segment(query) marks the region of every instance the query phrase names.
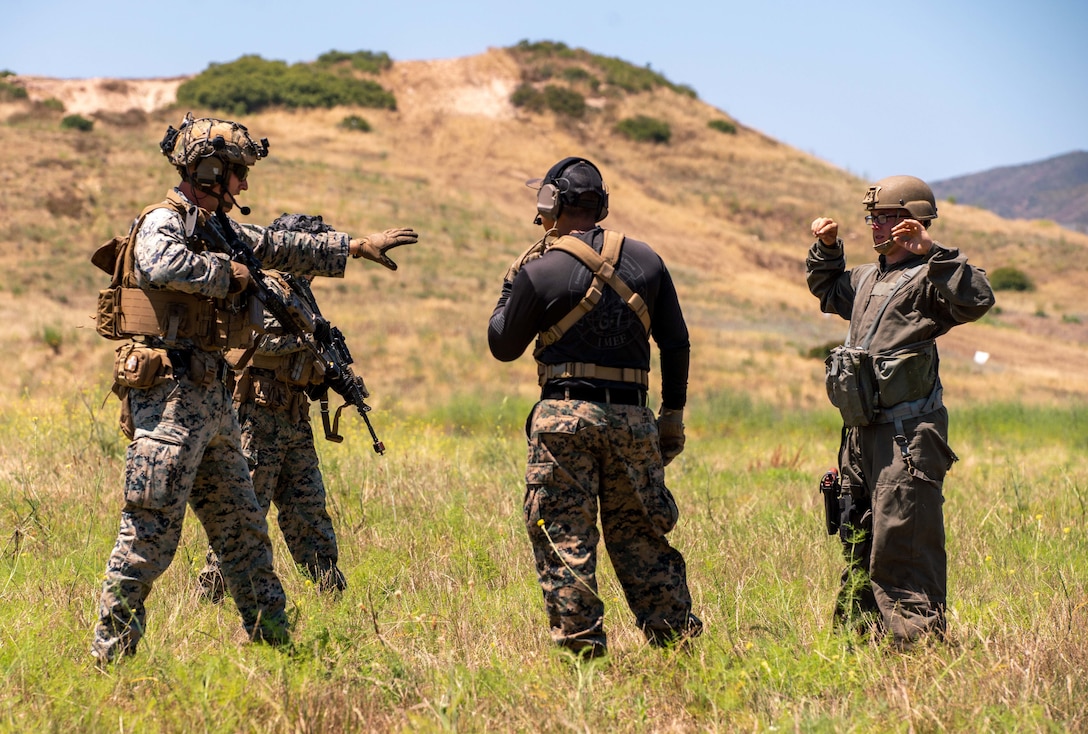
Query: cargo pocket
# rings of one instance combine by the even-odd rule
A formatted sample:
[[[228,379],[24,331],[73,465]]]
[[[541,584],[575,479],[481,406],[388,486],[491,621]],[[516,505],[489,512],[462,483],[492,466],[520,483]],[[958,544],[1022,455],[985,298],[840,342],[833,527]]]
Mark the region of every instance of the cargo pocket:
[[[523,508],[524,520],[531,533],[537,532],[537,522],[541,517],[541,501],[547,495],[546,487],[551,482],[554,472],[554,463],[528,463],[526,471],[526,489],[523,502]]]
[[[173,434],[158,434],[139,437],[130,445],[126,454],[126,473],[125,500],[127,504],[146,509],[156,510],[165,508],[175,503],[179,479],[182,473],[181,458],[184,436]]]
[[[678,520],[678,508],[670,490],[663,485],[650,485],[642,487],[638,490],[638,495],[641,501],[651,526],[663,535],[671,531],[675,526]]]
[[[958,458],[958,457],[938,430],[931,425],[923,423],[916,426],[909,442],[908,450],[913,470],[912,474],[920,479],[939,485]]]

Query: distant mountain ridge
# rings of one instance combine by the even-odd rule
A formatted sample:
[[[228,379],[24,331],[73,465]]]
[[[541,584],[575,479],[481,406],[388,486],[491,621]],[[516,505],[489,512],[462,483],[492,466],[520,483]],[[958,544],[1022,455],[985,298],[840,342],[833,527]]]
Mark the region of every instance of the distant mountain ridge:
[[[1007,218],[1051,220],[1071,229],[1088,233],[1088,151],[1075,151],[1037,162],[997,168],[982,172],[943,180],[932,184],[937,199],[953,199],[958,203],[987,209]]]

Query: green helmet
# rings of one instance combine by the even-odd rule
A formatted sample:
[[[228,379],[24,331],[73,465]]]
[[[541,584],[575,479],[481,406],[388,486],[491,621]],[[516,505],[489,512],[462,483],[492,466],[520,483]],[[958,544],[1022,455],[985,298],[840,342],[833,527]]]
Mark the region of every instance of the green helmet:
[[[862,202],[867,210],[892,209],[907,209],[914,218],[924,223],[937,218],[937,211],[934,194],[929,186],[919,178],[905,175],[897,175],[881,179],[869,188]]]
[[[257,143],[250,136],[246,127],[238,123],[214,118],[193,118],[191,111],[186,115],[179,130],[170,125],[160,145],[161,151],[176,168],[187,169],[205,159],[216,158],[227,164],[250,166],[268,154],[268,142],[266,138]]]

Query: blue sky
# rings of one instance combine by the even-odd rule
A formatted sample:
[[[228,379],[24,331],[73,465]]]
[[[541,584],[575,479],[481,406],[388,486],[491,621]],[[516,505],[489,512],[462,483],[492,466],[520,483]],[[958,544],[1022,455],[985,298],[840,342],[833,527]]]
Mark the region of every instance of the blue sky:
[[[702,99],[747,125],[867,179],[906,172],[931,181],[1007,165],[1032,162],[1075,150],[1088,150],[1088,4],[1082,0],[855,2],[633,0],[559,3],[503,1],[472,2],[389,0],[382,2],[244,0],[222,3],[43,0],[9,3],[0,26],[0,68],[22,74],[72,78],[97,77],[145,78],[198,73],[212,62],[228,62],[248,53],[292,63],[312,60],[325,51],[385,51],[395,60],[424,60],[469,56],[524,40],[552,40],[653,68],[674,82],[691,85]]]

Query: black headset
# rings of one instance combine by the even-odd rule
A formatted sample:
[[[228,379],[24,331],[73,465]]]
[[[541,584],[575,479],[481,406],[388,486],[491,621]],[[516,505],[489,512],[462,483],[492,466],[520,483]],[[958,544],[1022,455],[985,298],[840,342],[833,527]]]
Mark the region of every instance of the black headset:
[[[544,178],[543,183],[538,191],[537,202],[538,217],[535,223],[540,225],[542,216],[546,216],[553,221],[557,219],[564,203],[573,203],[574,197],[567,194],[571,183],[561,175],[569,168],[580,163],[584,163],[593,169],[601,180],[602,188],[600,192],[595,220],[599,222],[608,215],[608,193],[603,181],[603,177],[596,165],[587,159],[579,157],[568,157],[553,165]]]

